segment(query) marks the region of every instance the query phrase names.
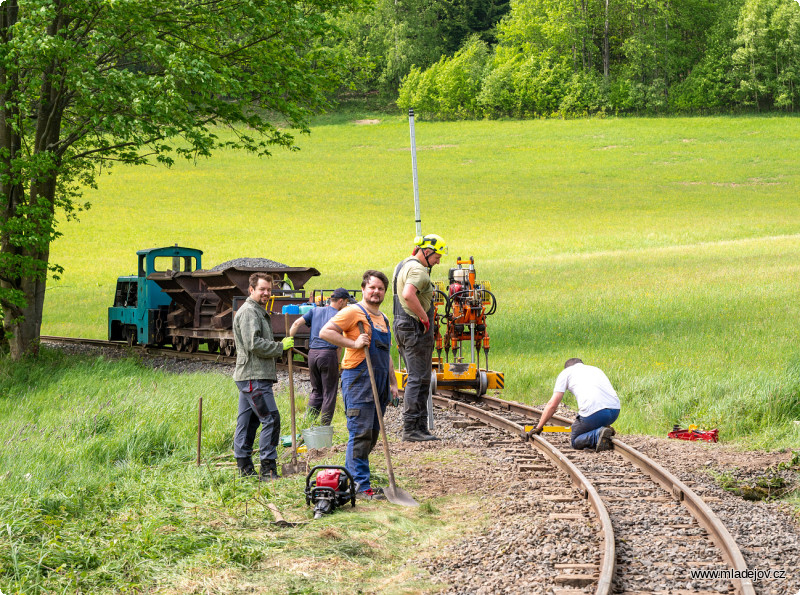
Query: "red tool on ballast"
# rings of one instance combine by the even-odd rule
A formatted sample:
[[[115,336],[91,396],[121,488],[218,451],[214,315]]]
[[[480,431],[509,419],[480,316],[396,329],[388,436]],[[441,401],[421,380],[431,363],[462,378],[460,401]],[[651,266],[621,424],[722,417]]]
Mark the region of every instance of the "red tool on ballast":
[[[718,442],[718,429],[714,429],[706,431],[698,430],[696,426],[691,426],[687,429],[682,429],[676,424],[671,432],[668,433],[668,438],[678,439],[690,441],[696,441],[700,440],[714,443]]]

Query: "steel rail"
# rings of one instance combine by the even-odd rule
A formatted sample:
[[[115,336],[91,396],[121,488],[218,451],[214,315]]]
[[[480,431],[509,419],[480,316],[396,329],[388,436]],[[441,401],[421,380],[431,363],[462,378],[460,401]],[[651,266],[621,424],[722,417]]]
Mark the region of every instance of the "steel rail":
[[[747,577],[747,565],[736,542],[720,519],[706,503],[689,487],[674,475],[649,457],[618,439],[613,437],[612,441],[620,455],[630,462],[682,504],[706,531],[714,544],[719,548],[726,563],[743,578],[731,579],[736,592],[741,595],[756,595],[751,579]],[[539,419],[542,413],[535,408],[484,395],[480,397],[467,393],[459,393],[459,395],[481,402],[492,408],[509,411],[527,417]],[[563,425],[572,425],[568,419],[561,418]]]
[[[686,507],[699,524],[705,528],[714,544],[720,549],[727,564],[741,576],[746,578],[732,579],[736,592],[742,595],[756,595],[751,578],[747,578],[747,565],[735,540],[722,522],[708,505],[690,488],[679,479],[659,464],[642,453],[616,438],[611,438],[615,449],[627,460],[641,470]]]
[[[216,353],[202,352],[179,352],[170,348],[149,347],[140,345],[135,345],[131,346],[124,342],[67,337],[51,336],[43,336],[39,337],[44,342],[87,345],[94,346],[108,347],[120,349],[130,349],[134,351],[139,351],[149,355],[158,355],[180,359],[190,359],[228,364],[235,364],[237,358]]]
[[[611,519],[599,494],[587,477],[560,451],[545,440],[538,436],[529,437],[522,426],[495,414],[462,402],[456,401],[435,393],[433,397],[434,402],[444,408],[456,411],[520,438],[540,450],[553,464],[567,473],[583,498],[588,499],[591,506],[600,521],[604,544],[596,595],[608,595],[611,591],[616,565],[615,540]]]
[[[128,349],[141,352],[147,355],[199,361],[230,365],[236,365],[236,356],[226,356],[219,353],[199,352],[179,352],[170,348],[161,348],[138,345],[130,346],[123,342],[70,337],[50,336],[43,335],[39,338],[43,342],[69,344],[76,344],[123,349]],[[307,365],[295,362],[294,366],[299,370],[307,371]],[[281,369],[288,369],[288,365],[277,361],[276,366]]]
[[[472,393],[457,391],[450,391],[440,390],[439,393],[444,395],[448,394],[457,395],[461,398],[465,398],[472,401],[482,403],[488,407],[496,410],[507,411],[527,417],[539,419],[541,415],[541,411],[531,406],[486,395],[478,396]],[[553,425],[568,427],[572,426],[572,421],[565,417],[558,415],[553,415],[549,421],[553,422]]]

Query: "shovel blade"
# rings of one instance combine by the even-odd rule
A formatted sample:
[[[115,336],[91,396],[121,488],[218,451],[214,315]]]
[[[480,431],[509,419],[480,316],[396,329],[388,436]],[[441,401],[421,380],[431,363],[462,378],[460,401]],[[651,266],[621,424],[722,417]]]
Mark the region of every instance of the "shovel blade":
[[[383,488],[383,492],[389,502],[403,506],[414,507],[420,506],[409,493],[396,486],[387,486]]]
[[[289,462],[283,464],[281,470],[283,476],[295,475],[296,474],[305,473],[305,466],[300,464],[296,462]]]

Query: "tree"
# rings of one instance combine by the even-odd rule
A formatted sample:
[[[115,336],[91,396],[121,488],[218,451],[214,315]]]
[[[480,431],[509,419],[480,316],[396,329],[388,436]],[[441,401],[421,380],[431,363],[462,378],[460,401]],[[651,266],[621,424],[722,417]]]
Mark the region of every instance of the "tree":
[[[739,15],[736,42],[739,47],[732,56],[738,85],[737,93],[745,105],[751,105],[759,109],[781,108],[793,111],[800,98],[800,16],[800,9],[792,3],[786,3],[779,0],[746,0]]]
[[[326,98],[338,83],[342,62],[320,43],[331,32],[330,17],[352,0],[5,0],[0,6],[0,302],[13,358],[37,352],[47,277],[63,270],[49,259],[49,245],[58,236],[57,213],[72,217],[84,206],[79,203],[83,186],[94,186],[98,171],[115,163],[140,164],[154,161],[169,165],[175,158],[209,156],[217,147],[228,146],[267,156],[273,147],[294,148],[293,136],[273,124],[271,118],[281,118],[289,127],[306,133],[309,114],[326,104]],[[219,126],[234,130],[233,140],[223,141],[214,132]]]
[[[368,10],[343,15],[337,24],[345,33],[342,39],[334,40],[337,46],[349,53],[353,67],[352,80],[362,91],[377,90],[386,95],[395,95],[402,80],[414,66],[423,69],[435,64],[442,56],[453,54],[475,34],[488,43],[494,43],[494,28],[509,8],[508,0],[376,0]]]

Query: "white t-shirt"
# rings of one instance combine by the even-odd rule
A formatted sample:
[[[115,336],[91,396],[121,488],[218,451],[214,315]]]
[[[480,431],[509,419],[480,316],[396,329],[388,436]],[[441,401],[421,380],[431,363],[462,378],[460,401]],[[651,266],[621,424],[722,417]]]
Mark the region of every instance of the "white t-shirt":
[[[554,392],[565,392],[569,390],[577,398],[580,417],[586,417],[603,409],[620,409],[620,402],[616,392],[604,372],[596,367],[579,363],[566,368],[558,375],[555,385]]]

